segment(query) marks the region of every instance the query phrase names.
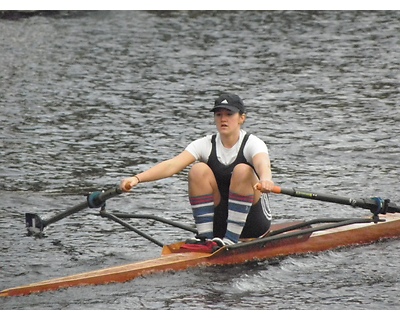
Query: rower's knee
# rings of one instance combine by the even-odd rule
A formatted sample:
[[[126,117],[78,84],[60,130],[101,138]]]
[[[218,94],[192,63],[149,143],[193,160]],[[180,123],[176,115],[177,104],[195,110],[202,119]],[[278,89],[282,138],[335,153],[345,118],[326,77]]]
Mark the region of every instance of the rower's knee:
[[[206,178],[208,176],[213,175],[211,168],[206,164],[201,162],[193,165],[190,170],[188,175],[189,181],[194,180],[198,181],[198,180]]]
[[[207,194],[213,194],[215,198],[215,203],[219,203],[219,194],[217,182],[212,170],[207,164],[203,163],[197,163],[192,166],[189,172],[189,180],[188,178],[189,186],[189,196],[195,196]]]
[[[236,165],[232,173],[230,185],[230,190],[233,192],[244,195],[248,195],[253,194],[256,196],[255,200],[259,199],[257,192],[255,192],[253,187],[257,181],[257,177],[252,167],[246,164],[241,163],[241,164]]]
[[[249,165],[247,164],[241,163],[237,165],[236,165],[232,173],[231,181],[246,182],[251,182],[254,180],[255,176],[253,168]]]

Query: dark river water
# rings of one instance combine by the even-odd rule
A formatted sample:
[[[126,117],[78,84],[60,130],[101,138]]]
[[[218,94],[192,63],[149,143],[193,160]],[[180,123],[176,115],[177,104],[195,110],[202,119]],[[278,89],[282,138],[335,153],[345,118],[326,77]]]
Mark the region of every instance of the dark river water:
[[[159,257],[161,248],[117,224],[99,217],[97,209],[85,210],[51,225],[42,240],[26,236],[24,213],[36,213],[48,217],[82,202],[86,193],[115,186],[123,178],[145,169],[180,152],[193,140],[216,130],[209,110],[216,96],[225,90],[239,94],[248,106],[248,117],[244,129],[262,138],[269,146],[274,182],[279,185],[355,197],[381,196],[400,203],[399,175],[400,171],[400,11],[325,11],[321,12],[257,11],[192,12],[102,11],[96,12],[65,12],[11,19],[3,14],[0,20],[0,236],[0,290],[56,277]],[[289,309],[400,309],[400,240],[389,240],[369,245],[239,266],[204,268],[142,277],[126,283],[70,289],[28,296],[0,299],[0,309],[245,309],[266,310]],[[110,213],[146,213],[189,224],[193,220],[187,197],[187,170],[177,176],[153,183],[141,184],[130,193],[108,200],[107,208]],[[275,221],[329,217],[362,217],[370,213],[362,209],[278,195],[270,195]],[[189,232],[146,220],[135,220],[134,225],[165,244],[193,236]]]

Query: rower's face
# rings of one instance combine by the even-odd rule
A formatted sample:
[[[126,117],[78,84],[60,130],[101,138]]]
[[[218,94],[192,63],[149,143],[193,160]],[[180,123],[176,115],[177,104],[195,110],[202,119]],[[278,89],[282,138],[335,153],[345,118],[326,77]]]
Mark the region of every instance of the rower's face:
[[[214,113],[214,118],[217,129],[220,133],[228,133],[236,130],[240,128],[244,121],[245,117],[245,115],[241,115],[237,112],[233,112],[229,110],[221,108],[222,109],[217,109]]]

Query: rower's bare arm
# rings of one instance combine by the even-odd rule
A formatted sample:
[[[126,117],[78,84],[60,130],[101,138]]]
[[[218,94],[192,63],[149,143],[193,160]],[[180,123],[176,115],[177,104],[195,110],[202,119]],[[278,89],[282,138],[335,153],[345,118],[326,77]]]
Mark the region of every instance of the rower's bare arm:
[[[258,182],[259,187],[257,189],[263,192],[267,192],[271,191],[274,185],[274,183],[272,179],[272,175],[269,155],[266,153],[259,153],[254,156],[253,160],[253,164],[256,171],[259,177],[259,184]]]
[[[173,158],[166,160],[143,172],[131,177],[124,179],[121,183],[121,189],[124,191],[128,191],[132,188],[138,184],[142,182],[147,182],[159,180],[165,178],[170,177],[180,172],[196,160],[192,154],[185,150],[181,153]]]

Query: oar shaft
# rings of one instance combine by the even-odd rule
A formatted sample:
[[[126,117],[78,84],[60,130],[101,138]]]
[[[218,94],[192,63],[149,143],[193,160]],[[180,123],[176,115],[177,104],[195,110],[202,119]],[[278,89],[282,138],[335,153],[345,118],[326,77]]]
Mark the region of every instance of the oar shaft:
[[[87,200],[56,215],[47,219],[42,221],[43,228],[66,217],[67,217],[84,209],[90,207],[88,200]],[[122,193],[122,191],[119,187],[115,187],[107,190],[103,192],[99,192],[96,196],[95,202],[100,204],[113,197]]]
[[[285,194],[290,196],[316,200],[341,204],[349,205],[353,206],[357,206],[357,204],[363,205],[363,201],[351,198],[327,194],[313,192],[302,190],[298,190],[294,188],[285,188],[274,186],[272,192],[277,193]]]
[[[64,218],[80,211],[88,207],[87,201],[85,201],[73,207],[62,212],[61,213],[42,221],[42,226],[43,228]]]
[[[395,204],[388,201],[390,200],[385,200],[384,204],[386,205],[386,208],[381,208],[380,204],[381,199],[379,200],[373,198],[359,199],[327,194],[313,192],[301,190],[298,190],[294,188],[283,188],[278,186],[274,186],[272,190],[273,193],[284,194],[291,196],[322,201],[340,204],[349,205],[353,207],[357,207],[367,209],[374,213],[382,213],[378,211],[382,209],[383,213],[389,212],[390,213],[400,212],[400,208]]]

